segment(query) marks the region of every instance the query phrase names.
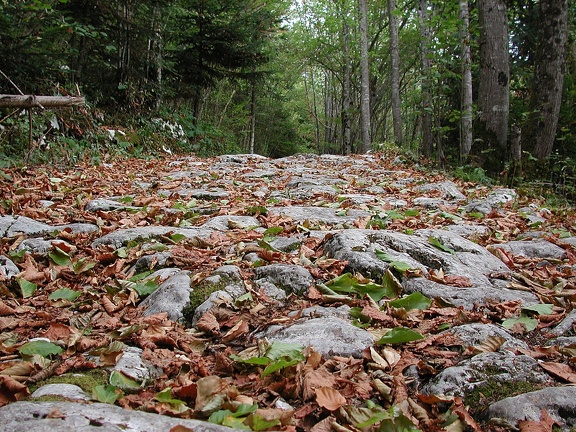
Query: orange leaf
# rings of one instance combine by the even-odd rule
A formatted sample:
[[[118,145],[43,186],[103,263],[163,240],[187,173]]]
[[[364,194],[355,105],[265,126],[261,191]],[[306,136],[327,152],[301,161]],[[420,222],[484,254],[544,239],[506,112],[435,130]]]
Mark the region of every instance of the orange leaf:
[[[553,429],[552,426],[558,423],[553,419],[550,416],[546,410],[542,409],[541,412],[541,417],[540,421],[524,420],[517,422],[521,432],[552,432]]]
[[[336,390],[330,387],[323,387],[315,390],[316,396],[316,401],[318,405],[329,410],[330,411],[334,411],[338,409],[346,403],[346,399]]]
[[[15,314],[16,312],[14,309],[7,305],[2,301],[0,299],[0,316],[5,316]]]
[[[554,377],[562,379],[571,383],[576,383],[576,375],[570,366],[562,363],[548,362],[539,363],[541,367]]]

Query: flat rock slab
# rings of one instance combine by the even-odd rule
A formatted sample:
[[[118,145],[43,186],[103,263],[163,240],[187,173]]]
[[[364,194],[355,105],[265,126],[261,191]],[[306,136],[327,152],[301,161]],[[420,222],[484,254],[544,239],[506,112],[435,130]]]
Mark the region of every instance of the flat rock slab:
[[[367,217],[371,214],[365,211],[352,209],[343,213],[341,209],[336,209],[324,207],[318,207],[293,206],[289,207],[276,207],[268,209],[271,215],[283,215],[289,217],[298,222],[303,222],[307,220],[313,222],[317,222],[329,225],[342,224],[350,224],[362,217]]]
[[[131,241],[144,241],[157,238],[171,233],[184,235],[187,238],[192,239],[207,240],[214,230],[199,228],[185,228],[162,226],[150,226],[148,227],[140,227],[136,228],[120,229],[105,235],[97,239],[92,243],[92,247],[96,248],[101,245],[109,245],[116,249],[121,247]]]
[[[183,309],[190,304],[191,280],[188,271],[180,271],[164,282],[149,296],[145,300],[140,303],[139,307],[145,308],[144,315],[147,316],[159,313],[166,312],[170,320],[177,321],[183,317]]]
[[[60,383],[56,383],[54,384],[48,384],[41,387],[36,390],[31,396],[31,398],[35,399],[46,396],[55,396],[64,398],[70,400],[82,400],[87,401],[91,399],[89,395],[76,385]]]
[[[73,233],[89,233],[97,231],[98,227],[95,225],[83,223],[74,223],[62,225],[51,225],[23,216],[19,216],[15,217],[11,216],[0,217],[0,237],[9,237],[9,238],[21,235],[28,237],[39,237],[56,232],[60,232],[65,230],[69,230]]]
[[[552,380],[540,367],[534,358],[524,355],[517,355],[505,350],[501,352],[490,352],[477,355],[468,360],[461,362],[459,365],[447,368],[434,377],[431,382],[425,385],[421,393],[429,394],[463,396],[476,388],[491,382],[501,383],[518,382],[526,382],[544,384],[551,384]]]
[[[542,410],[546,410],[552,419],[558,422],[564,432],[572,431],[574,426],[576,426],[576,387],[572,386],[564,387],[552,387],[504,399],[490,405],[488,413],[491,419],[502,419],[507,421],[511,427],[516,427],[518,421],[524,420],[540,421],[542,414]]]
[[[295,343],[306,347],[310,346],[316,351],[323,355],[328,356],[338,355],[339,356],[360,358],[364,349],[373,345],[374,341],[373,337],[369,332],[354,326],[350,323],[335,317],[325,317],[306,320],[284,328],[277,326],[271,326],[261,335],[271,341],[275,341],[287,343]]]
[[[543,239],[536,239],[532,240],[512,241],[506,243],[490,245],[488,249],[490,250],[501,249],[511,253],[512,255],[523,256],[530,258],[543,258],[562,259],[566,257],[566,253],[565,250],[555,244]]]
[[[288,293],[294,293],[298,295],[304,294],[314,283],[314,279],[310,273],[306,268],[300,266],[283,264],[274,264],[261,267],[257,267],[255,271],[257,279],[256,282],[262,282],[262,280],[269,282]]]
[[[183,426],[195,432],[232,432],[238,430],[201,421],[180,419],[139,411],[126,410],[114,405],[98,403],[90,404],[81,404],[69,402],[15,402],[0,408],[0,422],[3,431],[10,432],[151,432],[168,431],[177,426]]]

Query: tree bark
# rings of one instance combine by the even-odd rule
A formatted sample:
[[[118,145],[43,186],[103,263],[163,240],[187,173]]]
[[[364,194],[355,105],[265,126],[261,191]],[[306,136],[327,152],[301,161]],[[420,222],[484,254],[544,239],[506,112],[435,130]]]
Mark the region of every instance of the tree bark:
[[[85,97],[55,96],[46,96],[24,95],[14,95],[0,94],[0,108],[19,108],[24,109],[37,108],[45,108],[66,107],[84,105],[85,103]]]
[[[540,12],[540,25],[538,29],[538,38],[535,57],[535,66],[530,108],[531,116],[527,124],[526,131],[523,135],[526,139],[524,149],[528,151],[539,160],[551,156],[556,135],[562,97],[568,29],[568,0],[543,0],[539,2]]]
[[[472,75],[471,68],[471,54],[469,24],[469,13],[468,0],[460,0],[459,12],[461,23],[461,46],[462,68],[462,82],[461,105],[461,127],[460,158],[462,163],[466,160],[471,150],[473,139],[473,132],[472,128],[473,116]]]
[[[396,5],[394,0],[387,0],[387,9],[389,22],[390,40],[391,64],[391,98],[394,134],[395,141],[397,145],[401,145],[403,141],[402,130],[401,105],[400,92],[400,70],[399,47],[398,26],[396,16],[393,14],[396,9]]]
[[[351,115],[350,113],[352,105],[351,98],[351,64],[349,38],[349,27],[345,17],[344,16],[343,31],[344,63],[343,97],[342,118],[343,140],[343,152],[346,156],[352,153],[351,126]]]
[[[360,23],[361,53],[360,63],[361,67],[361,121],[362,143],[359,153],[367,153],[371,148],[371,120],[370,97],[370,78],[369,63],[368,40],[368,11],[367,0],[359,0]]]
[[[430,87],[431,87],[430,80],[431,60],[430,62],[428,43],[430,40],[430,30],[428,14],[428,0],[419,0],[420,43],[421,69],[422,83],[421,117],[421,122],[422,140],[420,148],[420,153],[426,157],[432,156],[433,142],[432,119],[431,111],[432,107]]]
[[[477,122],[478,130],[477,137],[483,141],[485,150],[489,150],[485,164],[487,171],[498,172],[503,168],[504,163],[509,157],[507,148],[509,115],[509,51],[507,19],[507,8],[504,0],[478,0],[480,31],[480,78],[478,100],[479,117]]]

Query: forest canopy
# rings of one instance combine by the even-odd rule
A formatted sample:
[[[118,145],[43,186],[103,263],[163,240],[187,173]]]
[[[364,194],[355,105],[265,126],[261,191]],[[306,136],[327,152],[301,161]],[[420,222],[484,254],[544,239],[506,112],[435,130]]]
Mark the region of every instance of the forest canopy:
[[[252,152],[275,157],[301,152],[344,154],[398,148],[417,157],[423,156],[441,164],[480,166],[485,172],[513,177],[536,160],[538,167],[567,167],[573,171],[576,152],[576,4],[567,0],[525,1],[473,0],[313,0],[309,1],[219,0],[43,0],[9,2],[0,0],[0,94],[83,95],[88,106],[61,111],[37,110],[31,129],[27,113],[0,107],[0,150],[9,164],[26,154],[46,158],[46,152],[31,152],[52,142],[52,155],[71,160],[85,157],[87,150],[101,152],[122,151],[142,156],[157,151],[186,151],[201,154]],[[113,149],[103,128],[118,130]]]

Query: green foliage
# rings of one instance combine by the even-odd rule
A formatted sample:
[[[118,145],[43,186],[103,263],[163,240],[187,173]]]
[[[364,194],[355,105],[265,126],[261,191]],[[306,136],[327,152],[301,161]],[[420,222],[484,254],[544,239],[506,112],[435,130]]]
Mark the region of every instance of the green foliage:
[[[413,341],[424,339],[424,337],[419,333],[415,331],[408,328],[401,327],[397,327],[389,331],[376,342],[378,344],[400,344]]]
[[[230,357],[237,362],[252,365],[266,366],[261,374],[262,378],[278,371],[295,365],[305,360],[303,353],[302,354],[303,347],[297,344],[277,342],[273,342],[263,349],[259,349],[258,356],[252,356],[252,350],[246,350],[249,352],[243,352],[238,355],[233,354]]]
[[[48,357],[62,353],[63,349],[54,343],[43,340],[38,340],[26,343],[17,350],[24,356],[28,356],[39,355],[43,357]]]

